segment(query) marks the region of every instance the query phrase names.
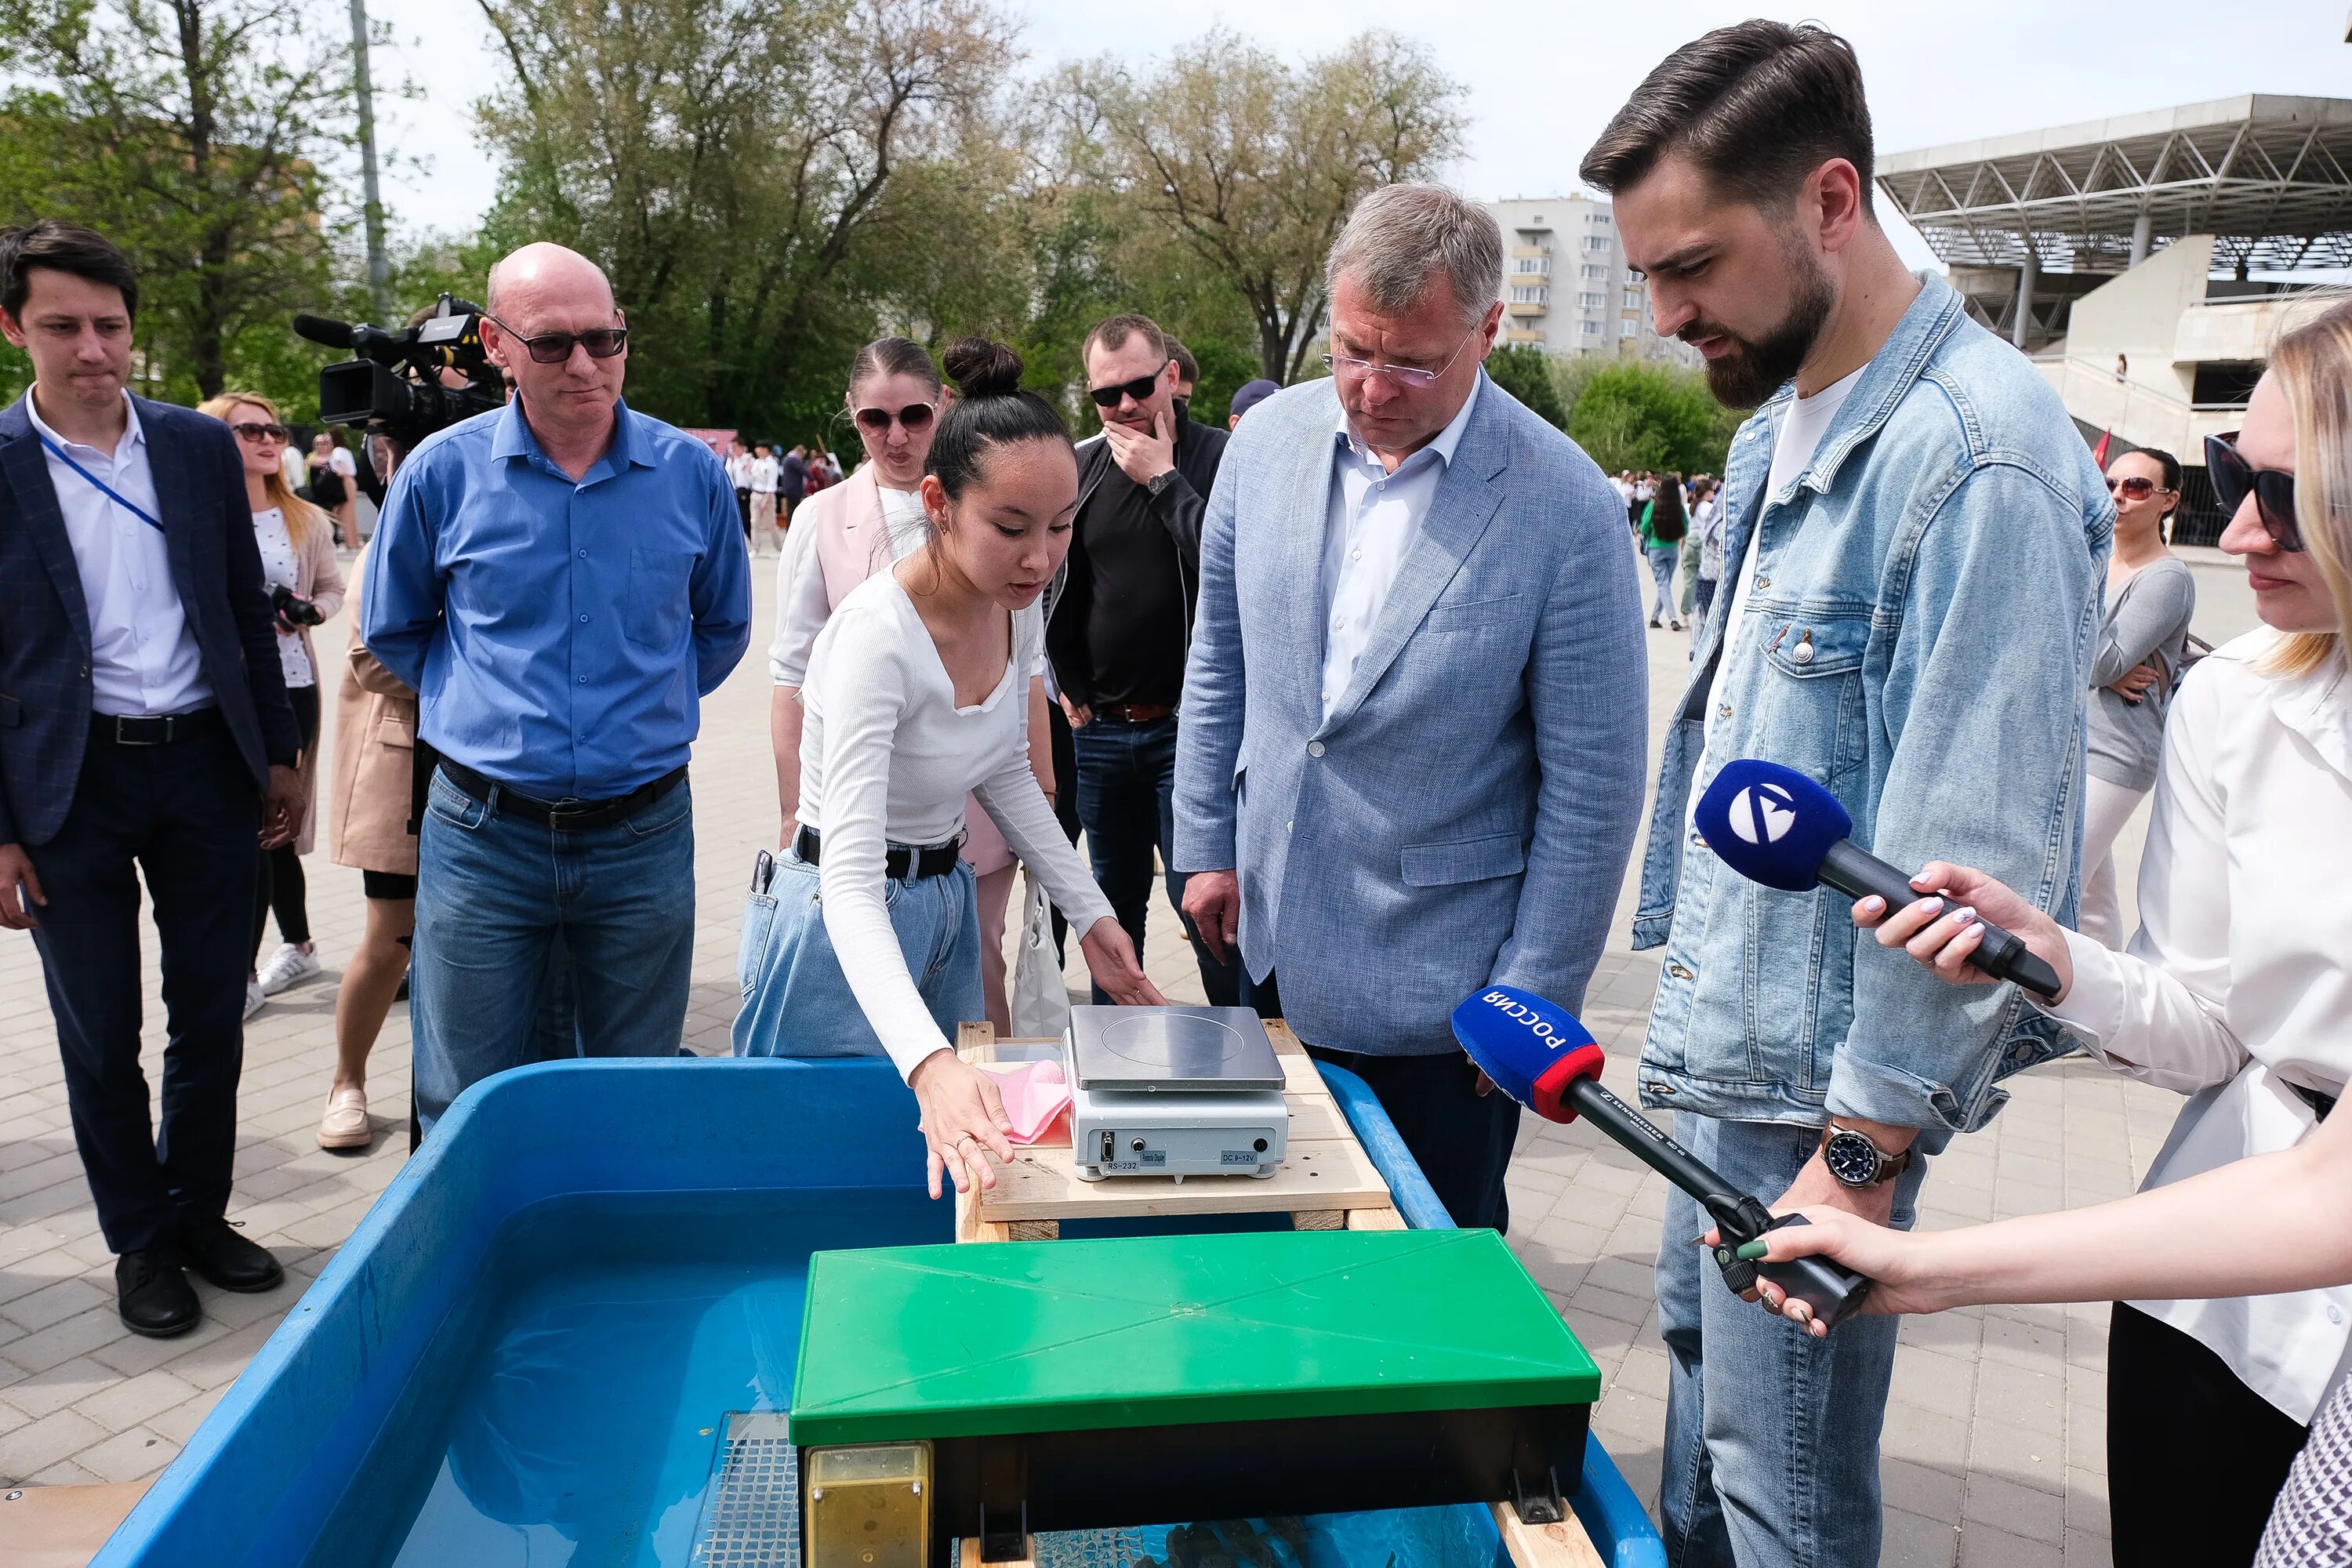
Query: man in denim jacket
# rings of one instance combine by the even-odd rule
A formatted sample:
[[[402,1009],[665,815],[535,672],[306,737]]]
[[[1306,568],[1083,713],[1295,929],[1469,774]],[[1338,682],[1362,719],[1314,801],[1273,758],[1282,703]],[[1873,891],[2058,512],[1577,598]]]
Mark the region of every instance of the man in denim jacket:
[[[1760,407],[1734,439],[1726,482],[1725,612],[1710,617],[1665,750],[1644,866],[1635,944],[1666,948],[1640,1074],[1643,1103],[1676,1110],[1676,1137],[1736,1184],[1783,1210],[1825,1203],[1901,1226],[1911,1224],[1927,1156],[1999,1110],[1996,1078],[2055,1054],[2054,1036],[2013,987],[1955,989],[1856,931],[1838,894],[1780,892],[1741,879],[1704,847],[1689,805],[1725,762],[1752,755],[1800,769],[1830,787],[1853,816],[1855,840],[1904,868],[1942,858],[1985,867],[2067,920],[2075,902],[2084,700],[2112,513],[2100,476],[2060,403],[2026,360],[1975,322],[1940,279],[1907,274],[1871,213],[1869,115],[1851,47],[1822,29],[1758,20],[1712,33],[1669,56],[1621,111],[1582,164],[1586,182],[1612,193],[1629,262],[1649,275],[1657,330],[1697,345],[1723,402]],[[1860,1318],[1819,1342],[1731,1296],[1695,1237],[1708,1222],[1689,1198],[1669,1198],[1658,1275],[1661,1324],[1672,1362],[1661,1509],[1673,1563],[1861,1567],[1879,1561],[1878,1447],[1898,1320]],[[1834,1131],[1841,1172],[1821,1156]]]

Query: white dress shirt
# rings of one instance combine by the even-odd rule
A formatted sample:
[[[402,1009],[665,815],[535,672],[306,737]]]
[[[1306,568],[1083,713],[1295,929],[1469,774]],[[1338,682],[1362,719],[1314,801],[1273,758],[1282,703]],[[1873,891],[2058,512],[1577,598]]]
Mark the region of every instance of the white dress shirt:
[[[62,438],[41,418],[36,395],[25,400],[32,424],[44,440],[44,457],[79,575],[90,627],[94,710],[109,716],[154,716],[192,711],[211,702],[215,697],[172,576],[165,534],[118,503],[58,456],[53,445],[150,516],[162,516],[140,418],[126,393],[127,426],[112,455]]]
[[[1327,513],[1320,584],[1323,607],[1322,711],[1327,719],[1344,694],[1402,561],[1419,531],[1469,421],[1485,378],[1482,371],[1456,416],[1430,442],[1406,458],[1392,474],[1351,429],[1343,405],[1333,437],[1333,474]]]
[[[750,467],[753,459],[749,453],[730,456],[725,459],[724,466],[731,487],[740,489],[750,489]]]
[[[779,462],[772,457],[754,457],[748,465],[748,485],[753,493],[775,494],[778,489],[781,469]]]
[[[2199,663],[2173,699],[2138,886],[2142,926],[2123,954],[2069,931],[2074,981],[2063,1003],[2048,1008],[2114,1070],[2190,1097],[2151,1168],[2147,1186],[2165,1185],[2239,1159],[2294,1146],[2315,1125],[2315,1112],[2294,1087],[2338,1095],[2352,1071],[2352,686],[2341,649],[2310,676],[2285,679],[2254,668],[2278,635],[2265,630],[2237,639]],[[2308,1423],[2343,1367],[2352,1338],[2352,1284],[2339,1288],[2226,1300],[2131,1303],[2210,1348],[2246,1385],[2297,1422]]]

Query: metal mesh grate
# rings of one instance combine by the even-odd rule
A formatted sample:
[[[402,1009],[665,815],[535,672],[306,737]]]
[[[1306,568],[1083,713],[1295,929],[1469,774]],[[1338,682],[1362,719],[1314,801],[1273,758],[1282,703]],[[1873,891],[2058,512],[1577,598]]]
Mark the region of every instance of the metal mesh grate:
[[[691,1560],[693,1568],[800,1568],[800,1500],[796,1450],[789,1437],[785,1412],[729,1413]]]

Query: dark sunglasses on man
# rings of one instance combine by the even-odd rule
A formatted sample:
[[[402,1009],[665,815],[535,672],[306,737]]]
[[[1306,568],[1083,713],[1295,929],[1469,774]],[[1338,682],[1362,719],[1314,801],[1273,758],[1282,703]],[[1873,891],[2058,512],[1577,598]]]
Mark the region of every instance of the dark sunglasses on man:
[[[2234,517],[2251,490],[2256,500],[2259,521],[2276,546],[2284,552],[2301,552],[2306,548],[2296,521],[2294,476],[2282,470],[2252,468],[2236,448],[2240,431],[2206,437],[2205,450],[2209,478],[2225,517]]]
[[[290,437],[287,426],[276,423],[238,422],[229,427],[242,439],[256,442],[267,440],[284,444]]]
[[[568,361],[575,345],[585,348],[593,359],[608,359],[620,353],[627,342],[628,328],[597,328],[578,333],[552,332],[527,338],[492,315],[484,318],[492,321],[522,346],[534,363],[551,365]]]
[[[936,413],[935,404],[916,403],[895,411],[881,407],[863,407],[856,410],[854,417],[858,426],[877,435],[887,432],[894,422],[912,436],[930,426]]]
[[[1091,388],[1088,395],[1097,406],[1104,409],[1116,408],[1125,397],[1140,404],[1150,396],[1168,363],[1173,361],[1163,361],[1161,366],[1150,374],[1116,385]]]

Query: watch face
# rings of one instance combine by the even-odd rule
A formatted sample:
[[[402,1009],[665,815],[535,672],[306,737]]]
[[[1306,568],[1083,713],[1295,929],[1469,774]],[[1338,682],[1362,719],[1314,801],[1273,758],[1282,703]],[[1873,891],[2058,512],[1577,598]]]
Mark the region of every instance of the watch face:
[[[1880,1172],[1881,1157],[1875,1147],[1864,1134],[1849,1131],[1833,1131],[1823,1146],[1822,1158],[1832,1174],[1848,1186],[1865,1186],[1873,1184]]]

